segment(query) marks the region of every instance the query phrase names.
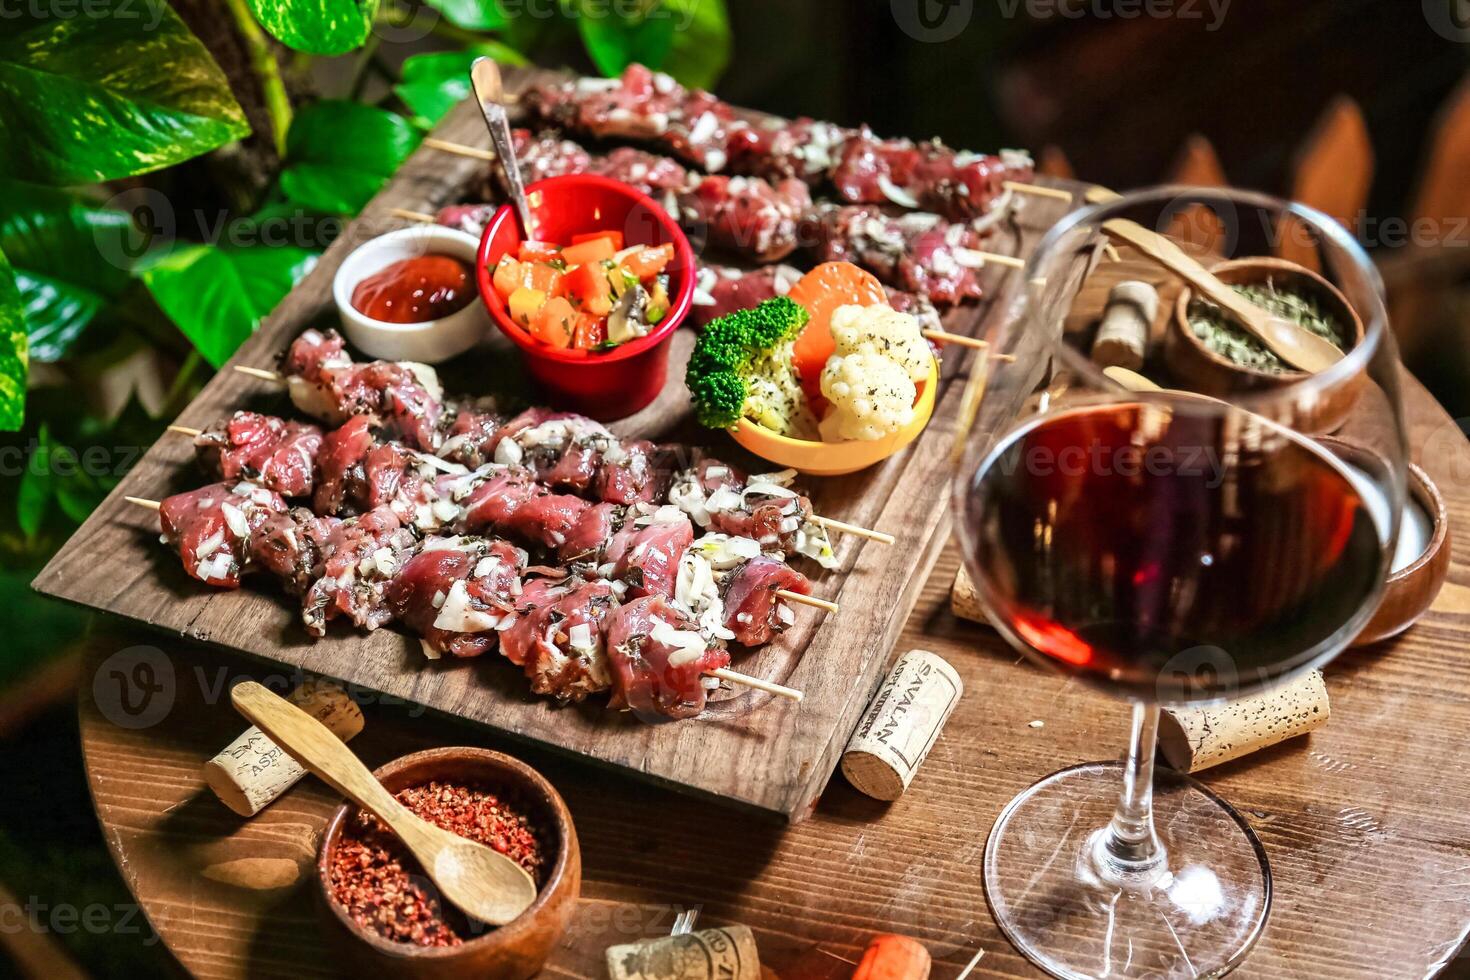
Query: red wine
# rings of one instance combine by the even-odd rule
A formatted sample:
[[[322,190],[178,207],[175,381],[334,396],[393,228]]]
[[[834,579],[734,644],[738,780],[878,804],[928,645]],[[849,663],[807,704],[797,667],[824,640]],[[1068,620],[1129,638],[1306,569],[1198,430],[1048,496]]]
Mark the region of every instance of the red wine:
[[[1241,434],[1240,419],[1134,403],[1071,409],[1024,424],[987,457],[963,501],[972,568],[988,605],[1010,634],[1055,664],[1115,691],[1167,703],[1221,697],[1257,687],[1346,642],[1371,612],[1386,566],[1385,536],[1361,495],[1369,486],[1321,446],[1264,422]]]

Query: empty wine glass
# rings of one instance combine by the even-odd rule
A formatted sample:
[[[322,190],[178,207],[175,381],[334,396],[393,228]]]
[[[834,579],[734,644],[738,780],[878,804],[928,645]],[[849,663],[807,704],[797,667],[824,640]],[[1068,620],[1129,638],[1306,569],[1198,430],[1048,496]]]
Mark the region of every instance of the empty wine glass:
[[[1052,229],[1028,263],[1025,305],[1004,347],[1017,360],[994,373],[955,486],[954,508],[965,560],[996,630],[1029,657],[1133,703],[1132,741],[1122,762],[1088,762],[1048,776],[1021,793],[1001,813],[988,840],[983,880],[994,916],[1010,940],[1041,968],[1059,977],[1217,977],[1239,964],[1263,930],[1272,898],[1268,857],[1245,819],[1199,782],[1154,764],[1161,705],[1205,704],[1252,693],[1327,661],[1351,641],[1375,610],[1392,554],[1404,497],[1406,453],[1395,348],[1386,326],[1377,273],[1359,246],[1336,222],[1311,209],[1250,192],[1161,187],[1073,213]],[[1139,277],[1156,283],[1172,318],[1180,283],[1133,251],[1107,248],[1101,223],[1117,217],[1169,234],[1209,265],[1222,259],[1290,253],[1338,290],[1362,322],[1362,336],[1338,363],[1314,375],[1262,370],[1195,376],[1156,337],[1142,370],[1164,390],[1128,391],[1089,359],[1090,346],[1110,283]]]

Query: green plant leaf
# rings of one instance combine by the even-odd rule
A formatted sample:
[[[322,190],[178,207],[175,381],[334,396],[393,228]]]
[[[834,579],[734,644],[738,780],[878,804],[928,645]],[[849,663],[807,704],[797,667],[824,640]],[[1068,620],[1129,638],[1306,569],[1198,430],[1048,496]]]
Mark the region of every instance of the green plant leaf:
[[[38,433],[38,444],[27,460],[17,488],[17,524],[28,540],[34,541],[43,522],[52,493],[51,445],[48,427],[43,422]]]
[[[412,112],[414,124],[427,129],[437,124],[452,108],[470,94],[468,71],[471,64],[477,57],[488,56],[505,65],[525,65],[527,60],[512,48],[494,41],[487,41],[461,51],[424,53],[411,56],[404,61],[402,68],[402,82],[394,86],[394,92]]]
[[[660,67],[686,86],[712,88],[730,62],[732,37],[725,0],[663,0],[662,9],[672,17],[674,28],[672,46]]]
[[[505,5],[501,8],[506,17],[506,25],[497,32],[500,39],[518,52],[557,52],[577,48],[578,36],[574,7],[580,0],[558,0],[555,4],[548,2],[545,6],[522,1]]]
[[[257,20],[269,33],[290,48],[310,54],[335,55],[347,53],[361,46],[370,33],[378,6],[378,0],[248,0],[249,7]]]
[[[80,524],[91,514],[116,484],[116,479],[99,480],[79,470],[75,476],[60,481],[55,489],[55,499],[62,513],[74,524]]]
[[[675,32],[675,13],[656,4],[643,15],[625,16],[617,11],[616,5],[600,3],[582,3],[578,11],[577,24],[585,48],[599,71],[608,76],[617,76],[631,63],[638,62],[653,68],[661,67],[671,50]]]
[[[206,245],[196,245],[176,249],[147,262],[140,276],[161,309],[167,314],[213,367],[219,368],[296,283],[308,273],[316,260],[315,253],[291,246],[237,248]]]
[[[328,214],[356,214],[409,156],[420,138],[405,118],[385,110],[353,102],[325,100],[310,105],[296,114],[287,142],[286,166],[280,177],[282,190],[291,202]]]
[[[129,267],[148,243],[134,234],[131,216],[124,211],[94,207],[75,195],[51,188],[0,178],[0,247],[11,260],[28,328],[31,361],[50,362],[61,358],[104,306],[121,295],[130,282]]]
[[[28,345],[24,311],[12,269],[4,252],[0,249],[0,431],[17,431],[23,423],[28,372]]]
[[[507,24],[507,19],[497,0],[424,0],[428,5],[438,11],[455,26],[472,31],[490,31],[502,29]]]
[[[134,0],[91,0],[80,16],[74,8],[68,16],[55,4],[19,4],[6,18],[0,34],[0,174],[60,185],[103,181],[148,172],[179,163],[247,135],[251,131],[220,67],[167,4],[140,4]]]

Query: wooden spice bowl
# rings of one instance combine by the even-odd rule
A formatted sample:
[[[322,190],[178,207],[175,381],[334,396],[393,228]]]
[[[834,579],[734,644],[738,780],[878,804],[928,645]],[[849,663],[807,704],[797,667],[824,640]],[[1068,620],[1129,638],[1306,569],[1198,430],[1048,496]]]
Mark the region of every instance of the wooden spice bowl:
[[[1194,290],[1186,287],[1178,295],[1164,342],[1164,361],[1180,387],[1221,398],[1290,385],[1301,381],[1308,375],[1297,370],[1275,373],[1238,364],[1208,348],[1191,330],[1188,313]],[[1209,270],[1226,285],[1262,283],[1268,278],[1286,290],[1313,297],[1325,313],[1346,326],[1350,350],[1362,342],[1364,335],[1363,321],[1340,291],[1320,275],[1290,261],[1269,257],[1252,257],[1218,262]],[[1309,394],[1296,406],[1292,418],[1277,420],[1305,433],[1329,433],[1341,427],[1356,402],[1368,378],[1361,372],[1357,372]]]
[[[1353,646],[1367,645],[1394,636],[1412,626],[1431,606],[1446,580],[1451,556],[1449,521],[1446,504],[1438,489],[1420,466],[1410,463],[1407,475],[1407,490],[1412,502],[1424,510],[1430,521],[1429,540],[1421,553],[1407,564],[1392,571],[1386,581],[1383,596],[1376,612],[1353,642]]]
[[[570,812],[553,786],[530,766],[505,754],[473,747],[446,747],[409,754],[385,764],[373,773],[391,793],[435,780],[457,784],[481,784],[500,790],[528,811],[529,820],[544,832],[544,846],[554,851],[535,902],[515,920],[455,946],[430,947],[392,941],[359,927],[333,897],[329,875],[331,855],[358,808],[347,802],[336,811],[326,827],[317,860],[318,906],[334,944],[353,969],[383,975],[436,980],[443,978],[488,977],[521,980],[537,974],[570,924],[580,894],[581,872],[580,848]]]
[[[1354,646],[1368,645],[1396,635],[1408,628],[1430,607],[1446,580],[1451,556],[1448,512],[1443,497],[1426,472],[1416,464],[1408,463],[1406,508],[1416,506],[1428,517],[1429,527],[1426,543],[1418,555],[1390,570],[1377,610],[1349,645]],[[1342,438],[1320,437],[1316,440],[1344,461],[1367,473],[1383,465],[1380,457],[1367,446]]]

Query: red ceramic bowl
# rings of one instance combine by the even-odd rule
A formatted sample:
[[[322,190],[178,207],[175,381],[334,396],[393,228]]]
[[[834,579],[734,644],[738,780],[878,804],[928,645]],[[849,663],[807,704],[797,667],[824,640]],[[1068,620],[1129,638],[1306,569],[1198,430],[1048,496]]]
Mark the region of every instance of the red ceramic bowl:
[[[486,228],[479,247],[476,273],[481,297],[498,328],[524,351],[528,372],[546,392],[552,405],[606,420],[631,415],[652,401],[664,387],[671,336],[691,307],[695,282],[695,259],[688,240],[670,216],[649,197],[620,182],[598,175],[566,175],[535,182],[526,191],[539,239],[566,245],[573,235],[603,230],[621,230],[626,244],[674,245],[676,255],[668,267],[671,309],[649,334],[602,354],[554,348],[537,340],[511,319],[505,303],[492,287],[493,270],[504,253],[513,253],[527,236],[512,205],[502,206]]]

